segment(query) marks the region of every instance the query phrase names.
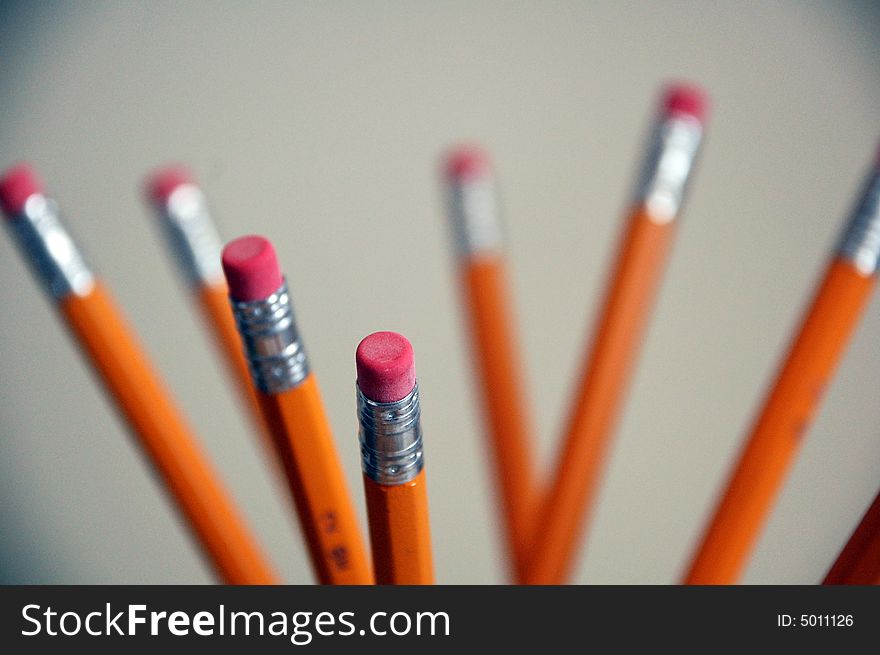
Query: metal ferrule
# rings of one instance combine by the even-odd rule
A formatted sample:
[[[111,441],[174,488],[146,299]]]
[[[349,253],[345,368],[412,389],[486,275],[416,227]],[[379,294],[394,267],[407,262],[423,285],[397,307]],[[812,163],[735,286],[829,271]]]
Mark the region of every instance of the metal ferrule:
[[[170,195],[162,208],[165,219],[163,224],[177,261],[191,284],[198,286],[205,284],[213,285],[223,280],[221,260],[222,243],[208,209],[204,194],[196,185],[184,184],[177,187]]]
[[[80,296],[87,296],[94,289],[95,280],[94,275],[85,262],[76,244],[61,221],[57,203],[37,192],[26,200],[23,210],[9,222],[10,228],[36,275],[41,279],[51,296],[59,300],[73,294]]]
[[[297,331],[286,280],[278,290],[266,299],[254,301],[238,301],[231,299],[232,310],[242,339],[252,378],[257,388],[268,394],[277,394],[295,387],[308,376],[310,369],[307,357]]]
[[[840,257],[851,262],[860,273],[866,277],[876,274],[880,265],[880,172],[873,170],[865,185],[864,190],[845,229],[838,251]]]
[[[496,252],[502,248],[502,235],[497,194],[491,177],[487,176],[460,181],[456,180],[450,183],[449,200],[449,210],[457,249],[460,256],[465,257],[476,254]]]
[[[357,409],[359,424],[359,438],[363,472],[376,483],[388,486],[403,484],[412,480],[420,473],[424,464],[422,431],[420,423],[420,409],[418,383],[402,400],[390,403],[379,403],[368,399],[357,387]]]
[[[703,131],[700,122],[694,118],[682,115],[674,115],[660,120],[654,128],[651,143],[637,189],[635,203],[645,206],[650,219],[659,224],[665,224],[675,219],[681,208],[684,198],[689,177],[700,146]]]

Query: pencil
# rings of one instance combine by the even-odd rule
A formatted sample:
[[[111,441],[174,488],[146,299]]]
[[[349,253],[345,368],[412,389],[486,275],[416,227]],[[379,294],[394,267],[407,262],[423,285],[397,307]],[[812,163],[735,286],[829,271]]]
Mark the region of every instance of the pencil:
[[[204,193],[196,184],[190,171],[180,165],[168,165],[153,172],[149,177],[145,188],[147,197],[157,213],[173,257],[201,314],[203,322],[211,334],[217,351],[221,356],[243,402],[246,406],[265,450],[276,463],[275,450],[261,411],[230,305],[228,291],[221,264],[222,243],[209,210]]]
[[[536,497],[536,482],[533,461],[532,427],[528,400],[524,386],[508,282],[496,193],[489,158],[475,146],[464,146],[452,150],[446,160],[445,174],[450,222],[453,228],[462,302],[467,318],[471,349],[475,357],[477,378],[489,455],[501,511],[502,523],[509,567],[515,580],[522,578],[533,523]]]
[[[269,584],[277,582],[276,577],[172,400],[102,282],[96,278],[60,220],[56,204],[44,195],[42,184],[27,165],[20,165],[8,171],[0,180],[0,198],[12,233],[98,377],[164,483],[165,487],[221,580],[229,584]]]
[[[420,417],[420,406],[412,346],[406,338],[394,332],[376,332],[363,339],[356,352],[359,435],[374,570],[377,584],[398,585],[428,585],[434,582],[432,555]]]
[[[706,111],[706,99],[702,91],[692,86],[672,85],[665,89],[635,198],[627,222],[588,355],[575,391],[553,480],[541,506],[525,579],[528,584],[562,584],[569,578],[576,552],[593,510],[618,417],[622,408],[649,316],[660,282],[688,182],[702,137]]]
[[[837,251],[832,258],[798,329],[709,521],[684,579],[687,584],[732,584],[738,581],[794,458],[875,284],[880,246],[880,167],[875,163],[859,201],[845,229]]]
[[[245,236],[230,242],[222,252],[222,263],[229,288],[232,307],[262,411],[283,465],[316,578],[322,584],[346,585],[372,584],[373,578],[354,508],[346,484],[316,381],[298,333],[287,284],[282,276],[272,243],[260,236]]]
[[[880,492],[872,503],[823,581],[824,585],[880,585]]]

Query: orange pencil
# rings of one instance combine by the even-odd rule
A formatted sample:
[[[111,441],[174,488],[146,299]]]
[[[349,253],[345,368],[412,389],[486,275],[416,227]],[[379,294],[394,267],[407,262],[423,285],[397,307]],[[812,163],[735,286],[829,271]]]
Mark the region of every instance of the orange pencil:
[[[880,585],[880,492],[876,497],[823,581],[824,585]]]
[[[372,584],[373,578],[366,551],[317,386],[295,324],[289,292],[280,271],[273,245],[260,236],[246,236],[231,242],[223,251],[222,262],[230,292],[230,299],[263,414],[273,436],[276,449],[283,464],[316,577],[320,583],[341,585]]]
[[[701,90],[692,87],[675,85],[666,89],[638,190],[599,318],[592,347],[574,396],[554,479],[540,509],[524,582],[531,584],[562,584],[570,576],[576,552],[595,502],[615,427],[629,384],[643,334],[662,274],[689,177],[702,137],[707,102]]]
[[[378,332],[363,338],[356,351],[359,435],[374,568],[377,584],[404,585],[428,585],[434,582],[420,415],[419,393],[416,378],[412,346],[404,336],[392,332]]]
[[[19,245],[56,304],[61,315],[156,470],[222,581],[231,584],[270,584],[278,581],[156,373],[102,283],[97,280],[83,259],[78,248],[60,221],[56,205],[43,194],[41,185],[28,166],[21,165],[7,172],[0,182],[0,200]]]
[[[254,389],[238,332],[229,304],[229,295],[221,264],[222,243],[210,214],[204,194],[196,184],[190,172],[179,166],[167,166],[156,171],[149,177],[146,187],[147,195],[161,219],[162,226],[181,273],[185,278],[199,308],[204,322],[212,334],[216,348],[222,357],[243,401],[247,406],[264,447],[275,462],[275,450]]]
[[[880,254],[880,174],[875,164],[860,201],[844,232],[840,246],[830,263],[800,326],[703,535],[685,578],[686,584],[732,584],[738,581],[801,442],[818,408],[819,403],[875,285]]]
[[[515,580],[522,578],[534,518],[537,493],[532,442],[532,427],[510,303],[497,200],[489,158],[475,147],[461,147],[451,152],[446,163],[450,222],[454,230],[463,304],[466,310],[472,351],[476,360],[482,410],[501,511],[509,564]]]

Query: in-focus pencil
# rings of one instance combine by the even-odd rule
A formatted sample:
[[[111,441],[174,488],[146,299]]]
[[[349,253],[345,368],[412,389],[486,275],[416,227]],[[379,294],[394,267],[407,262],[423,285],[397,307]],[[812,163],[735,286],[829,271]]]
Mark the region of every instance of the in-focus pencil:
[[[373,584],[373,576],[362,537],[315,378],[298,333],[287,284],[281,274],[273,245],[263,237],[247,236],[231,241],[223,251],[222,262],[230,292],[232,308],[247,357],[260,405],[285,470],[316,578],[322,584],[347,585]]]
[[[363,339],[356,350],[359,437],[374,569],[377,584],[402,585],[428,585],[434,582],[432,553],[420,418],[420,406],[412,346],[406,338],[394,332],[376,332]]]

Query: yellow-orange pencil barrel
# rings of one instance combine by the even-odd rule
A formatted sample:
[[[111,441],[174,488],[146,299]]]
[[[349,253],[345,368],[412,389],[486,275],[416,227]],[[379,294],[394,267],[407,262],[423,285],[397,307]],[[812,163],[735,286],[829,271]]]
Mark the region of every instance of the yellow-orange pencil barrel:
[[[445,173],[447,188],[449,217],[454,231],[462,297],[476,368],[489,456],[492,463],[510,566],[515,579],[522,579],[538,498],[534,462],[532,425],[510,300],[496,193],[489,158],[473,145],[452,150],[446,162]]]
[[[786,356],[702,537],[685,578],[687,584],[732,584],[738,581],[827,386],[875,285],[880,254],[880,172],[875,164],[854,214],[846,227],[839,247],[828,267]]]
[[[274,249],[269,241],[259,236],[246,236],[231,242],[223,251],[222,262],[229,288],[232,307],[261,407],[283,465],[316,577],[321,584],[372,584],[373,578],[366,550],[315,379],[298,334],[287,284],[281,274]]]
[[[824,585],[880,585],[880,492],[871,505],[867,511],[823,581]]]
[[[525,578],[528,584],[562,584],[570,576],[577,548],[594,508],[616,424],[627,392],[642,338],[662,274],[690,175],[702,138],[707,99],[699,89],[682,85],[673,85],[666,89],[637,191],[596,326],[591,347],[574,394],[560,452],[549,489],[541,505]]]
[[[146,185],[147,196],[160,217],[162,227],[179,269],[196,301],[205,324],[212,334],[217,350],[221,355],[244,403],[247,407],[267,452],[274,458],[275,452],[250,376],[241,341],[229,303],[228,289],[221,266],[222,243],[210,213],[204,193],[195,183],[192,174],[182,166],[170,165],[157,170],[149,178]]]
[[[231,584],[269,584],[277,582],[276,577],[141,348],[104,287],[95,277],[81,256],[78,248],[60,221],[55,203],[44,196],[41,185],[27,166],[20,166],[8,172],[0,181],[0,197],[14,235],[55,302],[65,321],[156,470],[222,581]]]
[[[363,339],[356,350],[357,380],[357,407],[364,482],[376,584],[407,585],[433,584],[434,579],[420,417],[420,406],[412,346],[404,336],[392,332],[376,332]]]

